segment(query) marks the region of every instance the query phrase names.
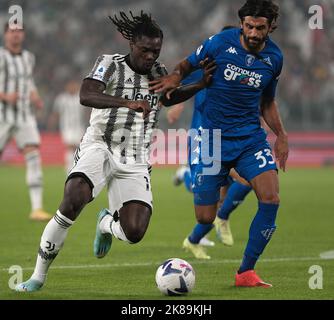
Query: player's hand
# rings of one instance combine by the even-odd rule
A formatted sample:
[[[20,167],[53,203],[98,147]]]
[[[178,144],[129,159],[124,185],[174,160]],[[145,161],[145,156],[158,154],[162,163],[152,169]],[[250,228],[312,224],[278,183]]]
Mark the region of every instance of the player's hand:
[[[32,103],[36,108],[40,110],[44,108],[44,103],[40,96],[39,95],[36,91],[32,91],[30,95],[30,99]]]
[[[166,96],[169,100],[172,92],[180,85],[181,77],[178,73],[173,72],[171,74],[149,82],[149,90],[155,92],[155,93],[166,92]]]
[[[4,101],[5,101],[9,104],[16,104],[19,97],[19,94],[16,92],[12,93],[9,93],[4,96]]]
[[[286,163],[288,158],[289,152],[288,138],[286,134],[282,134],[277,137],[274,147],[275,155],[277,160],[279,164],[279,168],[283,170],[285,173],[286,167]]]
[[[137,112],[142,112],[143,114],[143,119],[144,119],[148,116],[151,111],[151,108],[148,100],[138,100],[134,101],[129,101],[128,104],[128,108],[136,111]]]
[[[207,57],[206,59],[201,61],[200,64],[203,69],[203,78],[201,79],[201,83],[203,87],[204,88],[210,85],[212,80],[213,74],[217,67],[215,60],[209,61]]]

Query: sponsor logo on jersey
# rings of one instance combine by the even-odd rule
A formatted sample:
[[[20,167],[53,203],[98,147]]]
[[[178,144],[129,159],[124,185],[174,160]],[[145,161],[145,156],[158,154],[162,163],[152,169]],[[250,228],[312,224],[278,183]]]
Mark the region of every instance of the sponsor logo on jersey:
[[[150,103],[150,107],[152,108],[158,106],[159,100],[159,96],[154,94],[144,94],[135,89],[133,92],[132,96],[127,95],[123,98],[134,101],[141,100],[146,100]]]
[[[227,64],[227,67],[224,71],[224,77],[226,81],[237,81],[241,84],[247,85],[251,87],[258,88],[260,87],[263,75],[256,73],[257,72],[247,70],[239,67],[232,64]]]
[[[238,55],[238,53],[234,47],[230,47],[230,48],[225,51],[229,53],[231,54],[235,54]]]

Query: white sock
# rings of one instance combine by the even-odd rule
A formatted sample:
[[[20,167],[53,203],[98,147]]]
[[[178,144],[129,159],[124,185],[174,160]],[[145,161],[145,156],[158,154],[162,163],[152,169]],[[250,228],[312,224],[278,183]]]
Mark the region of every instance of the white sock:
[[[44,283],[46,278],[49,267],[59,252],[63,245],[68,232],[68,229],[74,222],[62,215],[58,209],[56,214],[49,222],[45,228],[41,238],[40,246],[38,254],[35,268],[31,278],[40,282]]]
[[[35,151],[30,152],[25,155],[26,165],[27,169],[26,174],[26,182],[29,188],[30,199],[31,201],[32,211],[39,209],[42,209],[42,198],[43,194],[42,183],[42,176],[41,161],[40,154],[38,150],[33,150]]]
[[[113,221],[111,223],[111,230],[113,235],[120,240],[127,242],[131,244],[132,242],[128,240],[120,224],[120,223],[119,219],[117,222]]]
[[[106,234],[107,233],[112,234],[111,228],[111,224],[113,220],[113,216],[109,214],[107,214],[102,220],[100,223],[99,227],[102,234]]]
[[[132,242],[129,241],[126,236],[122,228],[119,220],[116,222],[111,214],[107,214],[102,220],[99,225],[101,233],[103,234],[107,233],[111,234],[120,240],[127,242],[131,244]]]
[[[70,172],[74,165],[74,150],[70,149],[72,148],[67,148],[65,154],[65,166],[68,174]]]

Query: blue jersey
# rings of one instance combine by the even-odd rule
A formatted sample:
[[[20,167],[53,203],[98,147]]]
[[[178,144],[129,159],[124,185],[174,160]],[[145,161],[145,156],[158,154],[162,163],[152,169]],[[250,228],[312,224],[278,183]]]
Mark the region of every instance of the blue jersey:
[[[196,129],[198,130],[201,126],[201,121],[205,98],[206,96],[206,89],[204,89],[196,93],[194,100],[194,106],[192,118],[191,125],[190,129]],[[195,83],[201,80],[203,73],[202,69],[198,69],[189,75],[182,81],[182,85],[186,85],[190,84]]]
[[[266,41],[265,48],[257,54],[253,54],[245,50],[242,46],[240,41],[241,29],[230,29],[222,32],[206,40],[193,54],[188,57],[188,60],[193,67],[199,68],[199,62],[207,57],[217,62],[217,68],[213,76],[211,85],[206,90],[205,100],[202,115],[202,125],[204,129],[221,129],[221,133],[222,137],[237,137],[248,136],[258,132],[261,128],[260,120],[260,112],[259,108],[261,96],[274,97],[279,76],[281,72],[283,63],[283,56],[279,48],[268,38]]]

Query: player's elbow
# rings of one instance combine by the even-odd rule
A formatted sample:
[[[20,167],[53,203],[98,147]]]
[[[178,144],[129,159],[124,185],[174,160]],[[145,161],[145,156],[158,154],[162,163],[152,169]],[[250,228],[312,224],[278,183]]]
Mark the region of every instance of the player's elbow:
[[[84,106],[90,106],[91,102],[91,100],[89,96],[86,92],[81,91],[80,94],[80,104]]]

